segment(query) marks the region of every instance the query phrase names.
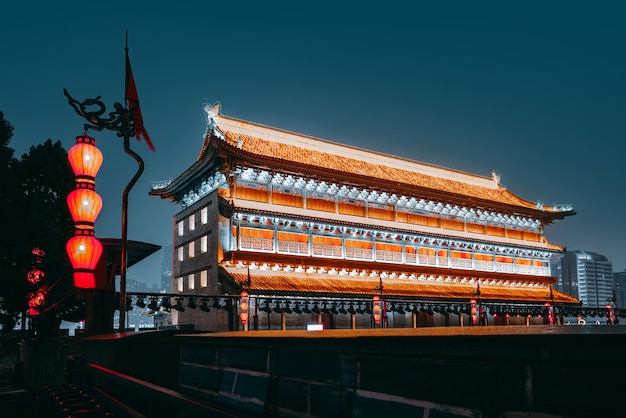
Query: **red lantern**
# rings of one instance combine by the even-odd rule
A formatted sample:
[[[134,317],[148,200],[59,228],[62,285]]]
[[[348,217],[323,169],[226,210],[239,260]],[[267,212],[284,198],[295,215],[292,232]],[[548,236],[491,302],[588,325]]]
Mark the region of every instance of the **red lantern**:
[[[87,136],[80,136],[76,138],[76,144],[71,147],[68,152],[68,158],[76,178],[77,182],[95,183],[95,177],[103,162],[103,154],[95,145],[95,139]]]
[[[376,295],[373,298],[373,314],[375,322],[375,324],[380,324],[382,307],[380,299],[380,296]]]
[[[474,325],[478,325],[478,309],[477,302],[475,299],[471,299],[470,302],[470,316],[471,324]]]
[[[76,229],[93,229],[96,220],[102,208],[102,199],[98,193],[96,193],[92,186],[85,188],[77,188],[70,193],[67,198],[67,203]]]
[[[247,323],[248,317],[248,301],[249,295],[247,291],[243,290],[240,295],[241,299],[240,304],[241,313],[240,314],[241,323],[245,325]]]
[[[32,293],[28,301],[29,311],[29,316],[33,317],[34,316],[40,316],[40,310],[43,304],[45,297],[45,293],[40,290]]]
[[[95,281],[94,270],[103,250],[102,244],[90,233],[85,235],[76,235],[69,240],[66,245],[67,252],[74,270],[74,286],[80,288],[95,288]]]

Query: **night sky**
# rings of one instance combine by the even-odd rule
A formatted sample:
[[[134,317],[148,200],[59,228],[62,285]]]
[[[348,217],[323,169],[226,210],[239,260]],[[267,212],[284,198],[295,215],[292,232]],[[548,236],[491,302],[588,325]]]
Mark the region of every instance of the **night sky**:
[[[493,169],[501,175],[501,183],[518,196],[534,202],[574,204],[578,214],[547,227],[548,239],[569,249],[595,251],[608,257],[616,272],[626,269],[624,159],[626,132],[626,2],[544,2],[428,2],[436,5],[407,2],[284,2],[213,2],[111,1],[102,3],[25,1],[0,6],[0,108],[16,130],[10,145],[19,156],[49,138],[69,149],[83,130],[83,121],[66,102],[63,87],[79,100],[101,96],[109,110],[124,98],[124,31],[129,30],[129,51],[146,127],[156,147],[155,153],[133,138],[131,147],[145,158],[146,170],[129,196],[129,239],[166,246],[171,243],[172,217],[181,207],[148,195],[150,183],[177,177],[197,159],[206,125],[203,104],[220,101],[225,115],[368,149],[490,177]],[[106,157],[96,183],[105,206],[96,225],[97,237],[121,237],[121,193],[138,166],[123,150],[122,140],[109,131],[89,131]],[[129,270],[128,278],[151,283],[160,282],[161,251]]]

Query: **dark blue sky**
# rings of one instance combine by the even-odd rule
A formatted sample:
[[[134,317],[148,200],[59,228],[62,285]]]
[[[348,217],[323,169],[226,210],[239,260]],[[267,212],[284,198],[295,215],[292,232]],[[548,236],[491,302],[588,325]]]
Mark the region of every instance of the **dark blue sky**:
[[[574,204],[579,214],[546,228],[548,238],[554,243],[607,255],[617,272],[626,269],[624,145],[626,137],[626,6],[621,2],[518,2],[438,2],[434,5],[409,2],[289,2],[206,2],[112,1],[103,3],[28,1],[0,6],[0,108],[16,130],[11,144],[18,156],[47,139],[60,139],[67,150],[82,131],[83,122],[66,103],[63,87],[79,100],[99,96],[111,109],[124,95],[124,37],[128,28],[130,55],[146,126],[157,149],[152,153],[143,142],[130,145],[145,159],[146,170],[130,195],[129,238],[165,246],[171,242],[172,217],[180,208],[147,195],[151,182],[176,177],[198,157],[205,125],[203,103],[222,102],[223,114],[301,133],[487,176],[495,169],[506,188],[530,201]],[[106,202],[95,229],[99,237],[121,236],[121,194],[138,165],[123,152],[121,140],[111,132],[91,132],[106,157],[96,187]],[[163,254],[158,253],[130,270],[128,278],[157,283]]]

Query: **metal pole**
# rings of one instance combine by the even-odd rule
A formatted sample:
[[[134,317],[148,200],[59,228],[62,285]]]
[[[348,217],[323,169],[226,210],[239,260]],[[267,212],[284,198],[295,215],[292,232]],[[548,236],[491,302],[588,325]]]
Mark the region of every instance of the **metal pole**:
[[[120,290],[120,307],[119,330],[124,332],[126,325],[126,284],[127,256],[128,228],[127,224],[128,212],[128,196],[130,191],[144,171],[144,163],[141,157],[130,148],[130,144],[128,130],[124,134],[124,151],[131,156],[137,161],[139,166],[137,171],[124,190],[122,202],[122,222],[121,255]],[[130,124],[130,116],[128,113],[128,121]]]

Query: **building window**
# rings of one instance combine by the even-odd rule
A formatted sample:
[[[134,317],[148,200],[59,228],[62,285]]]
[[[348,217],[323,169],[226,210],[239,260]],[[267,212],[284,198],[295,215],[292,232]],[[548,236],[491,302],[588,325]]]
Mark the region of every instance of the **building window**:
[[[204,236],[202,236],[200,241],[201,247],[201,253],[206,253],[208,250],[208,239],[206,235]]]
[[[177,230],[178,236],[182,236],[184,233],[184,225],[183,221],[179,221],[177,224]]]
[[[195,230],[195,214],[191,214],[188,218],[188,225],[189,231],[191,231]]]
[[[372,248],[372,241],[346,239],[345,242],[346,258],[357,259],[362,259],[371,260],[373,255]],[[377,255],[378,258],[378,252]]]
[[[193,258],[195,255],[195,241],[191,241],[188,246],[188,254],[189,258]]]
[[[203,207],[201,210],[200,214],[201,220],[201,224],[204,225],[208,223],[208,209],[207,207]]]
[[[194,290],[195,288],[195,274],[191,273],[193,274],[189,274],[188,279],[188,289],[190,290]]]
[[[177,277],[177,291],[179,292],[183,292],[184,288],[184,286],[183,277],[179,277],[178,279]]]
[[[240,244],[240,249],[245,250],[250,250],[273,251],[274,231],[265,229],[245,228],[241,227],[240,230],[241,239]]]
[[[208,287],[208,274],[207,270],[204,270],[200,272],[200,286],[201,288],[205,288]]]
[[[183,246],[182,246],[177,249],[177,260],[179,261],[183,261],[184,259],[184,250]]]
[[[297,233],[278,231],[277,238],[278,236],[278,252],[285,253],[308,254],[309,250],[309,235]]]

